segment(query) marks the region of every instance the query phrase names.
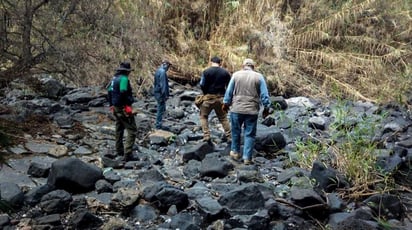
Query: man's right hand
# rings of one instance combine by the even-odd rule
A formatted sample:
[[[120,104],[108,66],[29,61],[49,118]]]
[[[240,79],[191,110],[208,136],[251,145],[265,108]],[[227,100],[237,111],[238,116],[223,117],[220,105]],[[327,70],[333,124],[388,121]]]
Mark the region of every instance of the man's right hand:
[[[114,106],[110,106],[109,109],[111,113],[114,113]]]
[[[230,108],[228,104],[222,104],[222,110],[226,113],[228,113]]]

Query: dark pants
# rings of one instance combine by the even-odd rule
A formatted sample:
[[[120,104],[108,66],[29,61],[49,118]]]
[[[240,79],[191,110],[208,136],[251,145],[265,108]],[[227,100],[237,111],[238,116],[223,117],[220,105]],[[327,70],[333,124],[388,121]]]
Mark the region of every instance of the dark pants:
[[[123,107],[115,107],[114,110],[114,115],[116,118],[115,130],[116,146],[117,155],[132,154],[133,146],[134,145],[137,133],[137,128],[134,116],[132,115],[127,117],[123,110]],[[125,145],[123,145],[124,132],[125,128],[127,131],[127,135]]]
[[[164,113],[166,110],[166,101],[164,100],[157,100],[157,108],[156,121],[155,126],[157,129],[161,129],[162,127],[162,121]]]

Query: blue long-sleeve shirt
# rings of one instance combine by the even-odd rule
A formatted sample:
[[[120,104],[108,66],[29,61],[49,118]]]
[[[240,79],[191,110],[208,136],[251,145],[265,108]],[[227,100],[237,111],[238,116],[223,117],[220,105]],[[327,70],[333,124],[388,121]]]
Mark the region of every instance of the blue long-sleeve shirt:
[[[169,94],[169,86],[167,73],[166,73],[168,69],[168,66],[162,64],[156,71],[154,75],[154,97],[159,101],[163,101],[167,100],[170,95]]]

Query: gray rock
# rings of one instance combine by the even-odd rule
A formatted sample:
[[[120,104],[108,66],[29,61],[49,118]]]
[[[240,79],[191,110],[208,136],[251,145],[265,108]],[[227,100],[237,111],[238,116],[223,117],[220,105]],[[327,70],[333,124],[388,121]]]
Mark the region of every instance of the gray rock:
[[[97,181],[95,185],[96,191],[98,193],[100,193],[113,192],[113,188],[112,183],[111,185],[108,181],[101,179]]]
[[[15,208],[19,208],[23,205],[24,199],[24,194],[18,185],[14,183],[10,182],[4,182],[0,183],[0,198],[12,207]]]
[[[4,227],[10,224],[10,216],[7,214],[0,214],[0,227]]]
[[[202,161],[206,155],[206,154],[210,153],[214,151],[214,145],[206,142],[202,142],[194,146],[184,147],[182,150],[182,159],[184,162],[188,162],[190,160],[195,160]]]
[[[102,173],[101,169],[94,165],[89,164],[82,161],[76,158],[65,158],[60,160],[53,162],[48,178],[47,183],[59,189],[63,189],[74,193],[78,193],[85,192],[93,190],[95,185],[96,181],[102,178]]]
[[[155,221],[158,217],[158,213],[156,209],[149,205],[140,204],[133,208],[130,213],[130,217],[134,219],[135,221],[139,221],[145,223],[150,223]]]
[[[221,178],[227,176],[230,170],[233,169],[233,164],[226,160],[226,158],[221,157],[219,153],[210,153],[212,154],[207,154],[203,160],[202,160],[200,169],[199,170],[201,176],[204,177],[210,177],[214,178],[218,177]]]
[[[220,205],[218,201],[210,197],[202,197],[204,198],[196,199],[196,203],[198,207],[200,213],[209,221],[211,221],[224,217],[224,208]]]
[[[32,162],[30,165],[27,173],[32,176],[35,177],[47,177],[49,173],[50,169],[50,165],[43,164],[36,162]]]
[[[223,207],[227,208],[231,215],[236,215],[253,214],[258,210],[264,207],[264,199],[262,194],[256,186],[252,185],[245,185],[223,194],[221,196],[218,201]]]
[[[54,190],[54,187],[50,185],[46,184],[44,185],[38,186],[33,188],[27,192],[26,193],[24,196],[25,196],[25,203],[29,205],[33,206],[39,203],[44,195]]]
[[[68,211],[69,205],[72,200],[72,196],[67,192],[64,190],[55,190],[48,193],[42,197],[40,202],[39,205],[41,209],[45,212],[49,214],[62,213]]]
[[[75,229],[95,229],[102,225],[103,225],[103,220],[98,217],[87,210],[83,209],[81,209],[76,211],[73,215],[70,220],[70,225]]]

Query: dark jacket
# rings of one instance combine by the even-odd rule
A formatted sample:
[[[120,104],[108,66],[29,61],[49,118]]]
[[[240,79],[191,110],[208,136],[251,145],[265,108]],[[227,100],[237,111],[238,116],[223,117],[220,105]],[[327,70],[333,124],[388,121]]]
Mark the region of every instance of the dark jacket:
[[[204,95],[209,94],[222,95],[226,94],[225,93],[226,88],[229,82],[231,77],[228,71],[223,68],[215,66],[212,66],[203,71],[201,78],[200,85]]]
[[[154,75],[154,96],[157,101],[165,101],[168,99],[169,95],[169,87],[168,78],[167,74],[168,66],[164,64],[162,64],[156,71]]]
[[[118,74],[114,76],[108,88],[108,94],[109,102],[110,106],[114,106],[121,107],[127,105],[132,105],[134,101],[133,93],[132,88],[130,82],[128,78],[125,74],[119,73],[115,73]]]

